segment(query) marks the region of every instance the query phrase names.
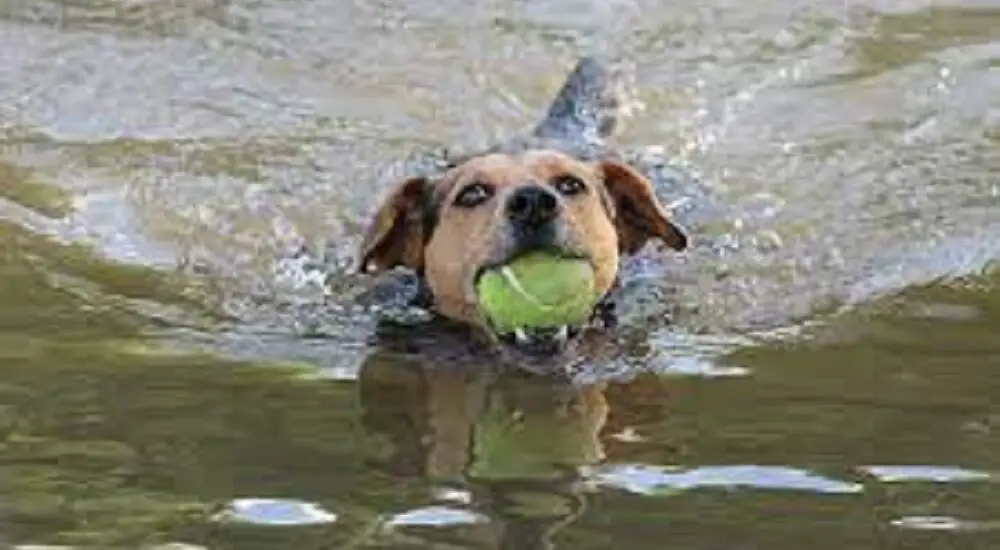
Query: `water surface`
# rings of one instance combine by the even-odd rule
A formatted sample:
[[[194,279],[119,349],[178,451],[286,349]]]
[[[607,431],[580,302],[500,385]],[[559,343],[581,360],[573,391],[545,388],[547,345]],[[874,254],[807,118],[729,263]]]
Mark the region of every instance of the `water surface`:
[[[0,7],[0,540],[8,547],[195,548],[741,548],[996,548],[1000,543],[1000,343],[1000,277],[1000,7],[988,0],[615,2],[238,0],[100,1],[15,0]],[[562,387],[513,376],[490,380],[476,364],[436,370],[425,356],[371,341],[379,316],[366,298],[373,284],[347,270],[365,218],[391,181],[385,170],[395,160],[439,144],[483,145],[531,126],[575,59],[587,51],[615,59],[626,69],[631,113],[620,142],[656,152],[697,175],[711,193],[711,208],[692,197],[665,196],[696,239],[687,255],[644,254],[627,297],[621,351],[584,386]]]

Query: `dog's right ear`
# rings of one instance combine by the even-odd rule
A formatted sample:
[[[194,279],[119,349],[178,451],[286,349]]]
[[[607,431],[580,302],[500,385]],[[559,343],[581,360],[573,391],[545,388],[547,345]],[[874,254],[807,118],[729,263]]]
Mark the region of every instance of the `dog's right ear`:
[[[424,264],[424,255],[425,233],[428,229],[428,218],[431,214],[428,209],[431,186],[425,177],[412,177],[396,185],[390,195],[381,203],[369,224],[359,249],[357,271],[361,273],[369,273],[388,270],[401,265],[420,272]]]

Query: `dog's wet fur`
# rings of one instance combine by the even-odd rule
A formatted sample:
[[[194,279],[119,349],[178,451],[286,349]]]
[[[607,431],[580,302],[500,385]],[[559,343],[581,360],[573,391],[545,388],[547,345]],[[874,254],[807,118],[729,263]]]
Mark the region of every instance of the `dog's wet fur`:
[[[468,327],[494,348],[537,365],[540,358],[551,365],[557,355],[578,347],[578,341],[589,328],[614,326],[613,305],[621,260],[642,250],[651,241],[659,241],[678,252],[688,247],[687,233],[671,221],[647,177],[616,156],[607,142],[616,127],[619,102],[611,72],[594,58],[585,57],[575,66],[541,122],[529,133],[486,150],[452,159],[439,173],[411,176],[398,182],[379,205],[368,226],[358,252],[358,269],[363,273],[376,273],[401,267],[411,270],[421,279],[421,304],[452,323]],[[539,249],[590,262],[598,290],[604,298],[596,305],[591,325],[498,335],[476,303],[475,282],[484,271],[506,264],[519,255]]]

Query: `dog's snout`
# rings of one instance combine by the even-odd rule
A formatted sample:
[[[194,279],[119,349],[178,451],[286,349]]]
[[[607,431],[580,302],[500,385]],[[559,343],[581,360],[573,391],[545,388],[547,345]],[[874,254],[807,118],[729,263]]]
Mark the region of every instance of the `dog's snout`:
[[[532,227],[538,227],[554,219],[558,215],[559,203],[558,198],[550,191],[542,186],[530,185],[517,189],[509,198],[507,202],[507,214],[509,219],[520,225]]]

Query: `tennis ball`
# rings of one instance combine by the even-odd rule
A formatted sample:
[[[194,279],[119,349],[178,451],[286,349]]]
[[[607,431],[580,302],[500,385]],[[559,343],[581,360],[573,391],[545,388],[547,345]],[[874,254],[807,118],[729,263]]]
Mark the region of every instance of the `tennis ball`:
[[[546,253],[529,253],[518,258],[506,265],[489,270],[481,276],[476,285],[477,297],[481,309],[500,333],[508,333],[517,328],[556,328],[566,325],[581,325],[587,321],[599,297],[595,288],[594,273],[590,263],[583,259],[568,258]]]

